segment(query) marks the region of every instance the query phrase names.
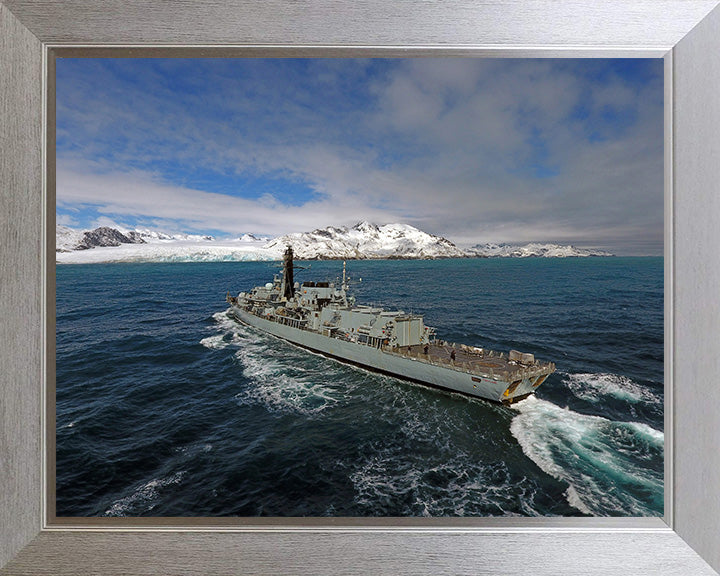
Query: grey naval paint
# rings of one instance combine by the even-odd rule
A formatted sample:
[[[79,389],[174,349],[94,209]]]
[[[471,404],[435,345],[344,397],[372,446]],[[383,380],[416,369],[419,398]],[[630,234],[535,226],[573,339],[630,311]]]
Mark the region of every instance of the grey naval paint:
[[[510,403],[531,394],[555,369],[554,363],[537,361],[532,354],[511,351],[507,354],[462,345],[452,344],[436,339],[434,329],[424,325],[423,316],[357,305],[353,296],[348,295],[344,263],[342,284],[338,286],[329,282],[293,282],[293,250],[289,246],[284,257],[283,272],[271,282],[227,299],[231,306],[227,314],[243,323],[305,348],[351,364],[419,383],[497,402]]]

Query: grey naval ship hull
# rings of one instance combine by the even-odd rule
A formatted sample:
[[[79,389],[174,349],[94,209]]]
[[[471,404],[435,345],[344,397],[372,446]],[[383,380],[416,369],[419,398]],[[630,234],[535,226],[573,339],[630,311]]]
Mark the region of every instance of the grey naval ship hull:
[[[449,344],[435,337],[435,329],[425,325],[422,316],[356,304],[354,296],[349,295],[344,263],[342,282],[294,282],[293,248],[289,246],[284,255],[282,275],[276,275],[272,281],[232,297],[228,291],[226,299],[230,306],[227,314],[243,323],[302,347],[347,363],[407,380],[497,402],[511,403],[532,393],[556,369],[553,363],[536,361],[533,355],[512,350],[507,355],[464,345]]]
[[[490,369],[491,374],[470,373],[466,371],[468,363],[463,361],[462,354],[455,360],[445,359],[451,348],[445,345],[439,346],[434,344],[429,354],[424,354],[422,350],[396,351],[364,345],[282,324],[258,316],[234,305],[228,310],[228,315],[245,324],[307,349],[346,363],[420,384],[506,404],[520,400],[532,394],[549,373],[547,369],[524,370],[525,374],[520,379],[518,371],[512,372],[512,378],[506,378]],[[445,350],[447,354],[441,354],[440,350]]]

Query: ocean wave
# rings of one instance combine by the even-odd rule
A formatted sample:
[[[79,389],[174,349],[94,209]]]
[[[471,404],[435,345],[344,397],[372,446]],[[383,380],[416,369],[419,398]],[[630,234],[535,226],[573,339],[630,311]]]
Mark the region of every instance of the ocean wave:
[[[199,343],[207,348],[214,349],[223,349],[227,347],[231,342],[226,341],[226,337],[223,333],[218,335],[215,335],[204,338]]]
[[[526,478],[514,481],[505,463],[500,461],[487,465],[481,464],[468,457],[455,457],[450,460],[429,465],[422,461],[411,458],[400,448],[389,448],[377,452],[367,457],[349,476],[355,490],[354,502],[362,509],[370,511],[375,515],[412,516],[434,517],[443,516],[537,516],[541,514],[535,506],[534,498],[537,492],[537,485]]]
[[[576,373],[574,374],[562,374],[563,381],[577,398],[595,403],[601,402],[609,396],[626,402],[637,403],[662,404],[663,398],[655,392],[625,376],[606,373]]]
[[[384,402],[372,408],[372,417],[388,428],[382,443],[373,442],[364,446],[362,457],[349,465],[348,476],[355,490],[354,504],[364,513],[387,516],[538,516],[546,513],[536,499],[540,489],[535,480],[513,472],[493,450],[505,450],[507,441],[499,428],[487,424],[506,413],[506,409],[488,405],[475,406],[472,400],[462,398],[467,404],[465,408],[474,414],[458,417],[456,404],[440,394],[417,395],[389,382],[383,394]],[[480,413],[486,419],[478,421]]]
[[[302,381],[280,373],[273,374],[268,370],[263,376],[256,375],[253,384],[234,397],[241,404],[260,404],[272,412],[291,412],[311,416],[320,414],[321,412],[337,402],[328,389],[319,384],[315,384],[310,381]]]
[[[243,374],[250,382],[235,398],[242,403],[260,403],[271,411],[300,413],[307,416],[319,414],[341,400],[345,394],[331,382],[343,379],[333,378],[332,372],[334,367],[324,358],[311,357],[289,345],[273,346],[269,343],[270,336],[262,338],[247,328],[248,340],[243,337],[244,332],[236,334],[239,348],[235,355],[243,367]],[[315,362],[316,366],[308,366],[308,361]]]
[[[602,516],[656,515],[662,508],[664,434],[645,424],[634,422],[615,422],[602,417],[581,414],[532,396],[512,406],[520,413],[511,421],[511,432],[518,441],[524,453],[545,472],[557,479],[568,483],[566,498],[570,505],[587,514]]]
[[[242,404],[261,404],[273,412],[291,412],[303,414],[307,416],[316,415],[347,397],[353,388],[342,371],[348,368],[321,355],[307,352],[267,334],[263,334],[228,317],[225,311],[213,314],[214,329],[220,333],[202,339],[200,343],[207,348],[222,349],[232,346],[236,347],[235,357],[242,367],[242,373],[249,381],[248,386],[234,397]],[[336,382],[344,382],[342,387],[332,384]]]
[[[248,342],[258,342],[261,340],[257,333],[245,326],[240,324],[227,316],[226,312],[218,312],[212,315],[212,319],[214,324],[209,328],[217,333],[204,338],[199,343],[209,349],[224,349],[233,345],[237,347]]]
[[[111,507],[105,511],[104,516],[119,516],[136,515],[143,512],[151,511],[155,506],[161,490],[167,486],[180,484],[185,474],[185,471],[180,471],[168,477],[158,479],[154,479],[138,487],[131,495],[122,498],[114,502]]]

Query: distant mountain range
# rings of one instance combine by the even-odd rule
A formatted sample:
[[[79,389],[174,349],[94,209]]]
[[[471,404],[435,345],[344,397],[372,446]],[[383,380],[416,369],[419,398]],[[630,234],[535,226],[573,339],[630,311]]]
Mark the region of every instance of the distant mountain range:
[[[606,251],[582,249],[569,245],[529,243],[523,246],[504,244],[478,244],[465,251],[469,255],[483,257],[513,257],[517,258],[536,257],[571,257],[612,256],[614,255]]]
[[[210,242],[216,241],[214,237],[209,235],[168,234],[161,232],[144,229],[139,229],[128,231],[122,231],[109,227],[99,227],[93,230],[81,231],[58,225],[56,229],[56,252],[65,252],[100,247],[116,247],[122,244],[143,244],[155,241]],[[246,234],[234,240],[242,242],[267,242],[269,238],[258,238],[250,234]]]
[[[291,245],[297,259],[424,259],[478,257],[567,257],[612,256],[608,253],[552,244],[529,244],[522,246],[503,244],[484,244],[463,250],[445,238],[426,233],[412,226],[398,223],[380,226],[363,221],[351,227],[328,227],[310,232],[289,234],[272,239],[246,234],[234,239],[219,240],[207,235],[170,234],[145,229],[121,230],[110,227],[100,227],[93,230],[77,230],[62,226],[56,227],[56,261],[61,263],[123,262],[132,261],[220,261],[279,260],[287,245]]]

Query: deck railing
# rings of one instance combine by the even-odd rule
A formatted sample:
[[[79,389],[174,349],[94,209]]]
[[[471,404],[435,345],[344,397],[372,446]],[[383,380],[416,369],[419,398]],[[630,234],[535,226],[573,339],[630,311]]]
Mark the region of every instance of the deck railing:
[[[356,344],[380,349],[384,352],[395,356],[408,358],[413,360],[440,367],[452,369],[460,372],[482,376],[492,379],[500,378],[507,382],[549,374],[556,368],[553,363],[540,363],[533,367],[524,367],[513,370],[498,370],[488,366],[479,366],[475,363],[459,358],[454,360],[449,357],[426,355],[421,349],[415,350],[411,347],[407,348],[392,348],[388,346],[376,346],[369,342],[363,342],[345,338],[339,334],[331,337],[347,341],[351,341]],[[264,319],[303,330],[310,331],[306,325],[293,326],[286,321],[306,323],[306,321],[286,316],[276,315],[259,315],[250,310],[245,309],[250,313]],[[485,350],[481,353],[460,348],[460,354],[468,356],[476,356],[489,359],[505,360],[503,353],[499,353],[489,350]],[[447,348],[442,344],[443,349]]]

